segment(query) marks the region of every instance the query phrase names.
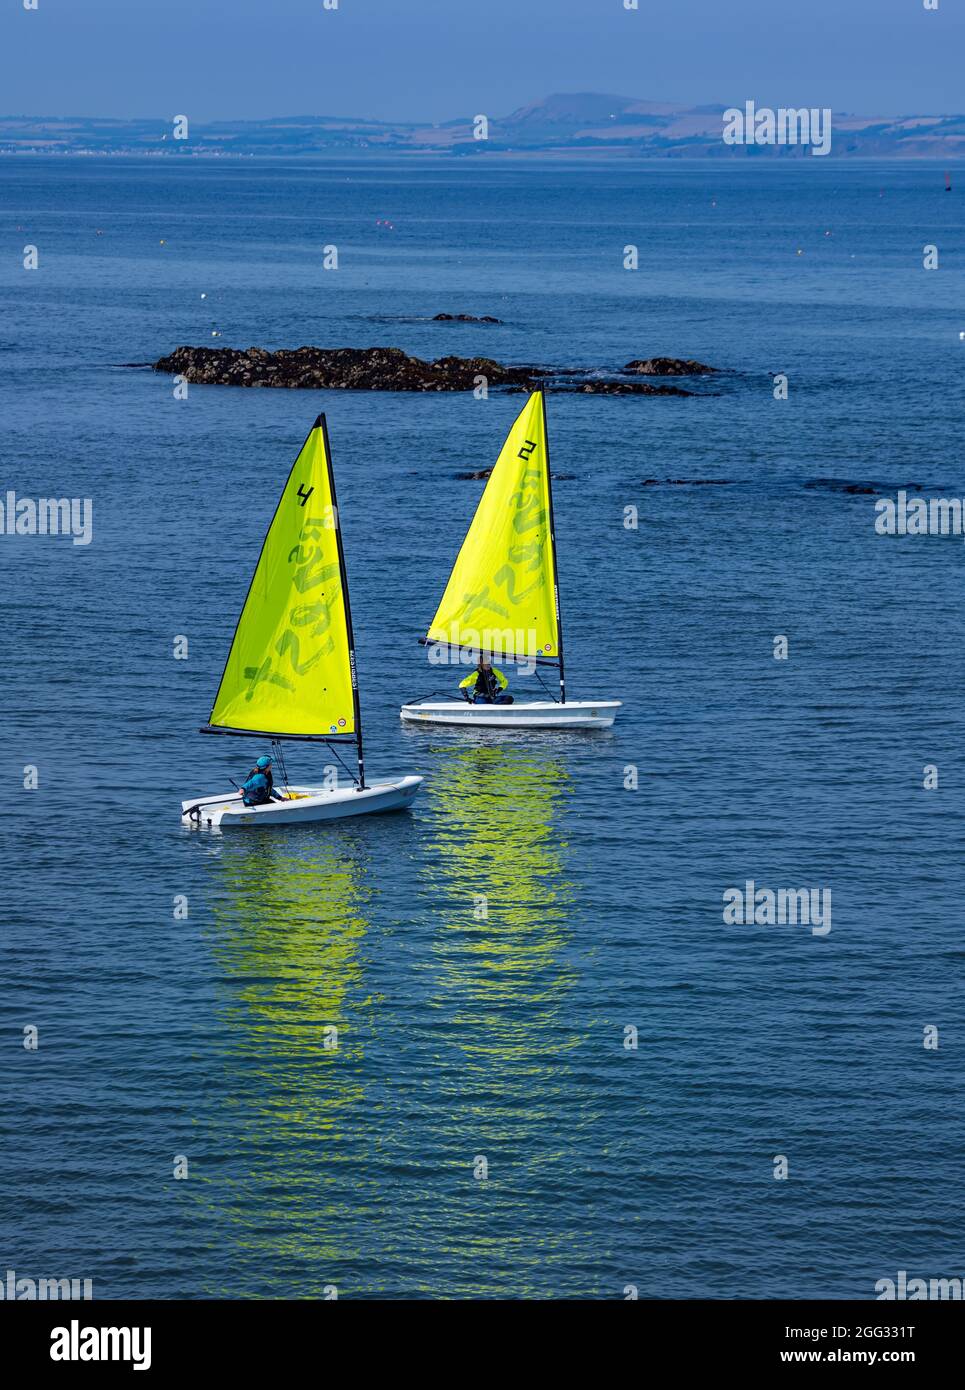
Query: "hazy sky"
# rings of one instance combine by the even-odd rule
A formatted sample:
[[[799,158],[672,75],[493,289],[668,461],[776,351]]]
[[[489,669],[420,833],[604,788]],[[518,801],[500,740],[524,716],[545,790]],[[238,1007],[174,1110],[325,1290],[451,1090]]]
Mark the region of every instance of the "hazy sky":
[[[322,0],[37,0],[37,11],[23,10],[23,0],[0,0],[0,114],[121,116],[258,117],[288,114],[333,114],[433,121],[479,112],[497,116],[554,91],[591,91],[692,104],[715,102],[824,107],[868,115],[965,110],[965,0],[940,0],[937,12],[925,11],[924,0],[639,0],[639,10],[627,12],[623,0],[338,0],[338,10],[325,11]]]

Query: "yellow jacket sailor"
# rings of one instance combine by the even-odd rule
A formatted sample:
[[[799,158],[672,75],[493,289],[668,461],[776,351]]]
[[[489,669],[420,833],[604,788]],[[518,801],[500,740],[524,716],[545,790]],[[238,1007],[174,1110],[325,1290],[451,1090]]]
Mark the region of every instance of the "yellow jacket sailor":
[[[513,704],[513,696],[507,693],[508,681],[507,677],[487,660],[480,658],[475,669],[461,682],[459,687],[463,692],[464,698],[471,703],[498,704]]]

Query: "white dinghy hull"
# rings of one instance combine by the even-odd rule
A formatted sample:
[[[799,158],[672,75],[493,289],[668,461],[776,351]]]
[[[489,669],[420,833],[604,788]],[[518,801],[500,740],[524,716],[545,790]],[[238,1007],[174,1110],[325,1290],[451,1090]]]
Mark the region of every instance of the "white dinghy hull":
[[[221,829],[238,827],[292,825],[345,818],[365,814],[402,810],[411,805],[424,779],[418,776],[407,776],[396,782],[377,783],[360,791],[353,787],[330,790],[299,786],[289,787],[290,798],[252,807],[245,807],[239,792],[182,801],[181,821],[186,825]]]
[[[471,704],[465,701],[433,702],[424,701],[405,705],[401,708],[400,717],[405,722],[438,724],[507,729],[599,729],[612,727],[621,701],[583,701],[514,703],[510,705],[484,704]]]

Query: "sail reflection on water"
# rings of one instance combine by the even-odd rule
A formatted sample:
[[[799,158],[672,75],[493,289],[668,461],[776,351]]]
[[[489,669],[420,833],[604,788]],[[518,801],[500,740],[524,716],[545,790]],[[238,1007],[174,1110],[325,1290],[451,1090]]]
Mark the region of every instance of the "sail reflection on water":
[[[567,871],[568,848],[562,828],[569,778],[564,760],[546,749],[484,741],[435,748],[446,772],[428,779],[433,814],[424,868],[436,909],[433,964],[438,1101],[433,1136],[437,1154],[456,1174],[444,1237],[447,1261],[462,1277],[455,1296],[551,1296],[565,1268],[587,1255],[589,1236],[574,1180],[573,1140],[587,1120],[586,1099],[574,1072],[573,1051],[584,1039],[573,995],[578,973],[569,958],[578,904]],[[536,1189],[548,1214],[536,1240],[521,1235],[531,1217]],[[477,1154],[489,1164],[487,1183],[474,1182],[466,1170]],[[440,1239],[439,1232],[427,1226],[426,1241]],[[506,1267],[514,1271],[507,1289]]]
[[[225,1048],[222,1112],[210,1118],[222,1151],[222,1176],[197,1192],[234,1234],[231,1295],[255,1294],[269,1272],[286,1280],[293,1296],[322,1297],[333,1272],[354,1257],[344,1233],[336,1240],[347,1168],[352,1168],[357,1192],[366,1184],[359,1170],[357,1111],[363,1104],[364,1035],[371,1032],[373,1005],[367,994],[361,947],[368,931],[366,912],[371,896],[365,841],[349,833],[324,839],[315,832],[289,831],[283,836],[249,834],[220,842],[212,858],[211,924],[206,935],[222,975]]]
[[[435,943],[442,987],[451,994],[458,1020],[468,1025],[466,1048],[516,1055],[527,1049],[558,1051],[559,1038],[550,1039],[543,1031],[558,1021],[573,974],[560,958],[570,938],[573,892],[564,870],[567,847],[558,824],[567,782],[564,760],[494,743],[444,749],[445,775],[431,779],[435,834],[426,845],[427,873],[444,921]]]

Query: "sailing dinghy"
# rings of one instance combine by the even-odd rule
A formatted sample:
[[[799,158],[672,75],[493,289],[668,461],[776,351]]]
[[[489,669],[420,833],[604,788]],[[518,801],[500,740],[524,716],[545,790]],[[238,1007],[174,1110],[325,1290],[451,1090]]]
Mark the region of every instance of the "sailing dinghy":
[[[291,470],[263,546],[236,629],[210,719],[201,732],[270,740],[282,775],[281,799],[246,808],[239,790],[182,801],[182,822],[205,827],[263,826],[304,823],[402,809],[410,805],[424,780],[417,776],[370,785],[365,780],[360,706],[351,611],[326,422],[323,414],[317,420]],[[338,746],[355,742],[358,770],[351,787],[289,786],[281,745],[288,740],[324,744],[338,757]]]
[[[511,429],[479,503],[440,604],[423,644],[447,648],[459,661],[474,662],[480,657],[559,668],[559,699],[507,704],[475,704],[459,699],[435,701],[431,698],[402,705],[401,718],[407,722],[515,729],[598,729],[613,726],[620,700],[567,700],[554,533],[552,489],[544,393],[533,392]]]

